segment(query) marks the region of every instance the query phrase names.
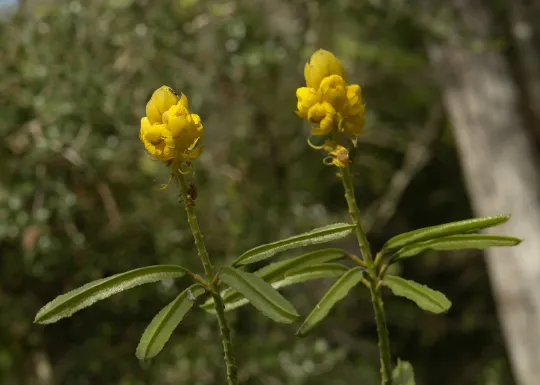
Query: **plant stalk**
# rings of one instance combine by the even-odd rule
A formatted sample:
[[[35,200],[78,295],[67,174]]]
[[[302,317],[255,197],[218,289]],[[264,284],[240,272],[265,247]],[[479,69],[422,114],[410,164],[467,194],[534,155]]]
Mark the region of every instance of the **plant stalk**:
[[[231,335],[229,327],[225,316],[224,305],[216,280],[216,274],[210,260],[198,222],[194,207],[194,199],[189,194],[189,187],[184,174],[177,170],[173,170],[174,175],[176,176],[180,184],[180,189],[189,224],[193,235],[200,259],[206,274],[211,295],[215,304],[216,316],[218,320],[226,365],[228,385],[238,385],[237,372]]]
[[[364,259],[370,266],[373,260],[371,255],[370,246],[361,224],[360,213],[356,201],[350,168],[348,166],[342,169],[342,181],[345,192],[345,196],[348,206],[349,213],[355,225],[355,233],[363,259]]]
[[[386,323],[383,300],[380,292],[380,288],[376,287],[373,281],[370,286],[371,298],[375,315],[378,337],[378,344],[380,356],[381,374],[381,385],[391,385],[392,379],[391,359],[390,352],[389,336]]]
[[[383,301],[379,285],[377,284],[379,279],[377,271],[377,266],[374,265],[369,244],[361,224],[361,216],[357,205],[354,191],[354,187],[349,166],[342,169],[341,177],[345,192],[345,196],[351,218],[356,226],[355,233],[360,249],[363,260],[368,266],[367,271],[369,275],[369,286],[373,308],[374,310],[378,336],[381,368],[381,385],[391,385],[392,380],[391,365],[390,346]]]

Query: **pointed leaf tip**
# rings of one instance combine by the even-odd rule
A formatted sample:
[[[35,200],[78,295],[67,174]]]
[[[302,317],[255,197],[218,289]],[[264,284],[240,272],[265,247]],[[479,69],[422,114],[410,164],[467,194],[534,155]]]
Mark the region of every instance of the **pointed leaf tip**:
[[[510,219],[510,215],[506,214],[470,219],[461,221],[453,222],[419,229],[404,233],[393,237],[385,243],[383,249],[392,250],[401,248],[410,244],[442,237],[462,233],[468,233],[499,225],[505,223]]]
[[[300,337],[304,337],[312,330],[323,320],[325,319],[334,305],[345,297],[353,287],[357,285],[363,278],[363,270],[360,266],[349,270],[338,279],[330,288],[308,316],[298,330],[297,329],[296,335]]]
[[[430,312],[439,314],[448,311],[452,304],[444,294],[419,283],[396,276],[390,275],[386,275],[383,279],[383,284],[389,288],[396,296],[404,297],[414,302],[422,309]]]
[[[143,284],[156,282],[164,279],[177,278],[183,276],[190,271],[180,266],[172,265],[154,265],[133,270],[93,281],[71,291],[59,296],[47,304],[39,310],[34,320],[34,323],[48,324],[53,323],[93,304],[98,301],[109,297],[122,291],[130,289]]]
[[[191,309],[196,299],[206,291],[205,288],[198,284],[195,284],[183,291],[172,301],[159,312],[152,320],[142,335],[136,350],[136,357],[141,360],[148,359],[156,356],[162,350],[174,331],[178,326],[187,312]]]
[[[515,246],[521,243],[522,240],[514,237],[488,234],[458,234],[411,244],[400,249],[393,258],[393,262],[414,256],[428,250],[446,251],[451,250],[478,249],[480,250],[492,247],[504,247]]]

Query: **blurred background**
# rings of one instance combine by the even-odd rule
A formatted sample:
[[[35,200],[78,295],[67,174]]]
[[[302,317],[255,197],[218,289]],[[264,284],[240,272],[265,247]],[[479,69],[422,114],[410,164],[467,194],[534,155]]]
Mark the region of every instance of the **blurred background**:
[[[164,83],[188,95],[192,110],[202,116],[206,131],[205,152],[197,163],[198,190],[197,209],[210,253],[216,265],[226,264],[249,247],[348,218],[341,185],[333,170],[321,164],[322,155],[307,146],[308,127],[295,115],[295,89],[303,83],[303,64],[318,47],[331,50],[343,60],[351,82],[361,84],[367,108],[367,126],[354,157],[357,196],[373,248],[380,247],[390,236],[416,228],[481,215],[511,212],[514,219],[498,231],[527,239],[520,247],[482,252],[428,253],[397,267],[403,275],[443,292],[454,302],[448,315],[426,314],[404,299],[385,296],[393,356],[413,362],[418,385],[537,385],[540,377],[540,244],[534,239],[540,231],[538,155],[540,137],[540,0],[422,0],[176,0],[0,1],[0,349],[0,383],[8,385],[83,385],[224,384],[224,368],[216,324],[211,316],[199,310],[189,313],[157,359],[141,364],[133,355],[141,334],[152,317],[189,283],[187,279],[140,287],[102,302],[48,327],[31,324],[38,309],[59,294],[94,279],[150,264],[178,263],[200,273],[201,269],[174,185],[164,192],[156,188],[169,179],[165,167],[148,159],[138,138],[139,121],[150,93]],[[233,327],[242,383],[271,385],[378,384],[378,355],[372,310],[365,291],[358,287],[334,309],[323,325],[305,339],[294,338],[295,326],[277,325],[248,306],[228,314]],[[310,282],[282,292],[306,316],[333,281]],[[353,237],[335,245],[356,251]]]

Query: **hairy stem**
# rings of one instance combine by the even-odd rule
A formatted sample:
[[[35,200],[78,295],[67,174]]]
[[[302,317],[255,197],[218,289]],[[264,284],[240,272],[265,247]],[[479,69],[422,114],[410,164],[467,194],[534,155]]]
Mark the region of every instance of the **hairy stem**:
[[[369,287],[374,311],[378,334],[381,369],[381,381],[382,385],[391,385],[392,380],[391,373],[391,365],[390,346],[383,301],[378,283],[379,277],[378,278],[377,267],[373,262],[370,246],[361,224],[361,216],[356,201],[351,173],[349,166],[342,168],[341,176],[350,215],[353,221],[356,226],[355,233],[360,249],[363,261],[368,267],[367,271],[369,275]]]
[[[179,181],[181,194],[187,215],[189,224],[193,235],[200,259],[208,279],[209,288],[215,304],[216,316],[218,320],[223,347],[227,371],[227,379],[229,385],[238,385],[237,374],[237,369],[234,356],[231,334],[226,320],[223,300],[216,284],[216,275],[205,246],[203,236],[200,230],[194,207],[194,197],[190,197],[188,184],[184,175],[175,169],[173,172]]]

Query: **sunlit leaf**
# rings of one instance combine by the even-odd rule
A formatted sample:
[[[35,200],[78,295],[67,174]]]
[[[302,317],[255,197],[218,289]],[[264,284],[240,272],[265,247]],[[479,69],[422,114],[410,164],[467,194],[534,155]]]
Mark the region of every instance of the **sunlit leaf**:
[[[419,229],[398,235],[387,241],[382,250],[390,250],[404,247],[413,243],[439,238],[455,234],[466,233],[472,232],[499,225],[509,220],[510,215],[499,215],[487,217],[477,218],[443,224]]]
[[[515,237],[483,234],[459,234],[412,244],[404,247],[398,251],[393,259],[395,261],[406,258],[411,257],[427,250],[450,250],[473,249],[483,249],[491,247],[512,246],[518,245],[522,240]]]
[[[393,369],[392,376],[392,385],[415,385],[414,372],[412,365],[409,362],[398,359],[397,366]]]
[[[398,276],[386,275],[383,280],[383,284],[389,288],[395,295],[404,297],[416,303],[421,309],[435,313],[442,313],[448,311],[451,306],[451,302],[447,299],[445,295],[438,291],[432,289],[426,286],[413,281],[404,279]]]
[[[350,290],[362,280],[363,276],[363,270],[359,267],[348,270],[344,275],[342,275],[326,293],[305,320],[296,333],[297,335],[302,337],[306,335],[327,316],[329,312],[335,304],[346,296]]]
[[[53,323],[97,302],[125,290],[144,284],[171,278],[176,278],[181,277],[189,271],[181,266],[171,265],[154,265],[133,270],[115,275],[88,283],[74,290],[59,296],[39,310],[35,318],[34,322],[44,324]]]
[[[171,302],[166,306],[155,316],[142,335],[138,346],[136,350],[136,356],[140,359],[148,359],[154,357],[161,351],[168,340],[185,315],[191,308],[196,298],[205,292],[205,288],[200,285],[196,284],[183,291]]]
[[[254,274],[260,277],[267,282],[272,283],[284,278],[286,273],[293,269],[301,269],[305,267],[322,263],[338,260],[344,258],[347,254],[344,250],[332,248],[319,250],[304,254],[300,256],[277,262],[270,264],[254,272]],[[221,294],[227,309],[227,305],[243,299],[243,295],[231,288],[226,288]],[[206,310],[214,308],[214,301],[210,297],[201,307]],[[243,305],[248,301],[243,301]]]
[[[290,323],[299,319],[299,315],[291,304],[268,283],[258,276],[254,274],[240,271],[230,267],[223,267],[219,276],[221,280],[245,296],[253,306],[266,316],[278,322],[285,323]]]
[[[309,232],[297,235],[271,243],[259,246],[247,251],[237,258],[233,264],[233,266],[245,265],[263,260],[271,257],[283,251],[296,248],[333,241],[344,237],[350,234],[356,226],[352,224],[339,223],[315,229]]]

